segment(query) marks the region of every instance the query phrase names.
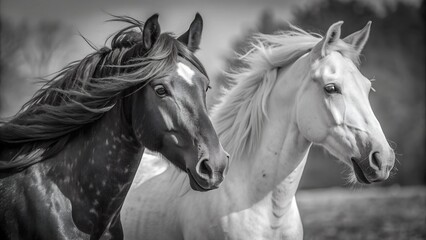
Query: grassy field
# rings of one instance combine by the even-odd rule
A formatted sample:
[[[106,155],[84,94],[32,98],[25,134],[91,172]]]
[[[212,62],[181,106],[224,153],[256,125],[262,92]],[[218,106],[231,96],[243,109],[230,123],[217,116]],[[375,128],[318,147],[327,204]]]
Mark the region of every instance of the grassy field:
[[[304,225],[305,239],[309,240],[314,239],[359,239],[365,240],[388,239],[413,240],[426,239],[426,187],[390,187],[386,188],[346,189],[338,188],[311,190],[300,190],[297,195],[297,198],[302,219]]]

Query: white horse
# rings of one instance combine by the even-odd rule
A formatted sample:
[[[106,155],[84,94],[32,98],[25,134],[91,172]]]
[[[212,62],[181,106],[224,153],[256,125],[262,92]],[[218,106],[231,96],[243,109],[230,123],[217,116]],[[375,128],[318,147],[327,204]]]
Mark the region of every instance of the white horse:
[[[295,196],[311,144],[320,145],[351,168],[352,180],[364,183],[378,182],[387,179],[394,164],[395,156],[385,137],[380,125],[372,110],[368,98],[372,83],[358,71],[358,57],[369,37],[370,22],[361,30],[341,40],[340,29],[343,22],[337,22],[329,28],[325,37],[321,39],[296,28],[292,31],[276,35],[260,35],[259,42],[251,52],[244,57],[249,67],[231,76],[235,84],[214,111],[212,117],[215,127],[226,150],[231,153],[232,160],[227,178],[219,189],[201,193],[190,190],[187,175],[174,168],[169,168],[162,174],[131,190],[126,199],[121,214],[126,239],[162,240],[173,239],[303,239],[303,230]]]

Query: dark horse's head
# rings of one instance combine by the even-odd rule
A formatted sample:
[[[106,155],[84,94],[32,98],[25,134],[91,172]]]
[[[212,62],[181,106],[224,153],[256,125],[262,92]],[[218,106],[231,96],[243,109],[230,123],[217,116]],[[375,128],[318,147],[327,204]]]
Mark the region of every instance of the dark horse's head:
[[[209,80],[202,65],[192,54],[199,46],[203,24],[201,16],[197,14],[188,31],[176,40],[167,35],[160,33],[160,27],[157,20],[157,14],[147,20],[143,28],[141,45],[148,54],[149,59],[151,55],[154,61],[158,54],[171,54],[160,48],[166,41],[170,41],[177,46],[178,56],[169,72],[160,77],[153,79],[143,88],[133,94],[132,114],[131,121],[136,135],[148,149],[159,152],[178,167],[188,173],[191,185],[194,190],[202,191],[217,188],[223,179],[229,156],[224,150],[221,145],[207,113],[206,102],[206,93],[209,87]]]
[[[223,180],[230,157],[223,149],[208,116],[206,106],[206,92],[209,87],[209,80],[203,66],[193,54],[199,47],[203,25],[201,16],[197,14],[188,31],[178,38],[166,33],[161,34],[157,13],[144,23],[129,17],[117,17],[112,20],[131,24],[115,34],[111,42],[111,48],[103,48],[81,60],[73,63],[64,69],[32,98],[25,106],[22,112],[10,121],[0,124],[0,148],[17,144],[22,147],[21,153],[29,153],[35,149],[42,149],[44,158],[23,158],[0,162],[0,170],[22,169],[57,153],[63,148],[72,134],[83,129],[85,125],[94,123],[115,107],[115,109],[122,108],[121,115],[129,127],[132,139],[136,138],[137,142],[151,150],[159,152],[175,165],[188,173],[192,188],[201,192],[217,188]]]

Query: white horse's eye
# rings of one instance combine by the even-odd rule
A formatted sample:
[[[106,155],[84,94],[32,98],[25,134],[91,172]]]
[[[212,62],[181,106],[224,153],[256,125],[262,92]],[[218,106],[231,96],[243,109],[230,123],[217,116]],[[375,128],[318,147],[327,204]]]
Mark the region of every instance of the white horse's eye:
[[[331,83],[324,86],[324,88],[325,92],[329,94],[340,93],[340,90],[339,89],[335,84]]]
[[[161,97],[165,97],[167,95],[167,91],[165,87],[164,86],[160,84],[161,85],[156,85],[154,88],[155,91],[157,95]]]

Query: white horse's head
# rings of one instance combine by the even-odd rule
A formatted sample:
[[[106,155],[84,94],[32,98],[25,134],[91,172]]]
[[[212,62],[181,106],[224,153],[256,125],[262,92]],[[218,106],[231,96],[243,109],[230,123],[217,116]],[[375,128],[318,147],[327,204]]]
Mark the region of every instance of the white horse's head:
[[[359,55],[368,39],[370,30],[371,21],[361,30],[352,34],[344,39],[340,39],[341,26],[343,22],[337,22],[329,28],[326,35],[311,51],[308,56],[311,65],[302,87],[298,92],[296,112],[297,124],[303,136],[310,141],[323,147],[340,160],[352,167],[358,181],[364,183],[379,182],[387,179],[391,170],[394,166],[395,156],[385,137],[380,125],[373,112],[368,98],[371,87],[371,82],[361,74],[357,66]]]

